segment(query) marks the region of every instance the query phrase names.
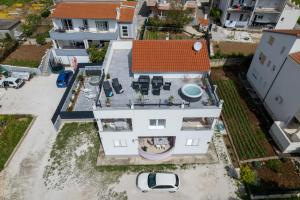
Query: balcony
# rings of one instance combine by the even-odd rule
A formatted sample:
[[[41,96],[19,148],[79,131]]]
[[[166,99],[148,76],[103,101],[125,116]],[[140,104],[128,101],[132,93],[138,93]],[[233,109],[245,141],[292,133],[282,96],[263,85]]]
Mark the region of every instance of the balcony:
[[[139,138],[138,139],[139,147],[138,151],[140,156],[146,159],[151,160],[164,160],[170,157],[171,156],[174,149],[175,141],[176,137],[141,137]]]
[[[103,132],[127,132],[132,131],[132,123],[131,119],[101,119],[102,129]]]
[[[255,8],[255,12],[258,13],[281,13],[281,7],[266,7],[258,6]]]
[[[213,121],[213,118],[184,118],[182,123],[182,127],[181,130],[186,131],[192,131],[203,130],[207,130],[211,129]]]
[[[54,29],[50,30],[50,38],[54,40],[108,40],[106,41],[112,40],[116,40],[118,37],[118,29],[112,32],[108,31],[98,31],[93,32],[85,30],[76,31],[74,30],[57,29],[53,28]]]
[[[254,6],[247,5],[243,5],[237,4],[235,5],[233,5],[226,10],[229,12],[251,12],[254,8]]]
[[[243,28],[247,26],[248,25],[248,21],[240,21],[226,20],[225,22],[225,26],[229,28]]]

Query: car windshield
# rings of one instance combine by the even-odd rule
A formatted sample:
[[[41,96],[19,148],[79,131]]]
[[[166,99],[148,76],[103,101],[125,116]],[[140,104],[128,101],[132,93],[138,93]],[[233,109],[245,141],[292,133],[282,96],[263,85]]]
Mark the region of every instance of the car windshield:
[[[16,79],[16,81],[14,81],[18,84],[20,81],[21,83],[21,79]]]
[[[150,173],[148,176],[148,185],[151,189],[152,188],[156,185],[156,174],[154,173]]]

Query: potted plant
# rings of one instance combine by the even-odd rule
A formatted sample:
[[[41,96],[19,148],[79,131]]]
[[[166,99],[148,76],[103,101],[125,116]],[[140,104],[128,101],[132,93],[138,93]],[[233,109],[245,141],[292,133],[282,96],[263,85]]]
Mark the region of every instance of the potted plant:
[[[168,105],[172,105],[173,104],[174,96],[170,96],[168,99]]]
[[[103,128],[106,129],[108,128],[108,124],[106,123],[104,123]]]
[[[109,107],[111,106],[111,103],[110,98],[106,98],[106,106]]]
[[[147,146],[142,146],[142,148],[141,149],[146,152],[147,150]]]
[[[110,80],[108,79],[110,79],[110,74],[108,72],[106,75],[106,79]]]

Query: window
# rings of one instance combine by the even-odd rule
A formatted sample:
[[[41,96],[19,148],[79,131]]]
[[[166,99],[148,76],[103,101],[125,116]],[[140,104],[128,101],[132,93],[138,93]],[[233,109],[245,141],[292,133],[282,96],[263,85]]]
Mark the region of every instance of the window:
[[[283,46],[280,52],[280,54],[283,54],[286,48],[287,47]]]
[[[107,21],[95,21],[96,27],[98,31],[108,31],[109,30],[109,26]]]
[[[124,139],[120,140],[113,140],[114,146],[115,147],[127,147],[127,145],[126,140],[122,140]]]
[[[267,65],[267,67],[270,67],[271,63],[271,60],[268,60]]]
[[[129,36],[128,31],[128,26],[124,25],[121,26],[121,31],[122,37],[128,37]]]
[[[83,26],[86,30],[87,29],[89,28],[88,24],[88,20],[84,19],[83,20]]]
[[[199,139],[187,139],[186,142],[186,146],[199,146]]]
[[[268,42],[271,46],[273,45],[274,41],[274,37],[272,36],[270,36]]]
[[[150,119],[149,122],[149,128],[152,129],[161,129],[165,128],[166,124],[166,120],[164,119]]]
[[[266,57],[262,52],[261,52],[259,56],[259,60],[262,65],[265,63]]]
[[[68,30],[73,30],[73,26],[72,21],[71,19],[63,19],[62,21],[63,29]]]
[[[258,15],[257,18],[259,19],[263,19],[263,15]]]

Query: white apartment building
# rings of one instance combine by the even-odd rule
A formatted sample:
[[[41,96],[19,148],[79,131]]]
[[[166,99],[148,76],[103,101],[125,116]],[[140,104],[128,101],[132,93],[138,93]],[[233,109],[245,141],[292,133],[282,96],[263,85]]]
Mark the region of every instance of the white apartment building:
[[[275,122],[271,128],[270,132],[277,144],[284,153],[299,152],[300,148],[300,94],[296,91],[300,86],[300,30],[266,30],[264,33],[258,46],[247,74],[247,79],[255,90],[259,97],[263,102],[265,107],[272,117]]]
[[[103,47],[105,42],[112,40],[120,40],[122,39],[127,40],[136,38],[137,32],[135,12],[136,2],[129,2],[64,2],[57,4],[52,12],[51,16],[54,28],[50,32],[50,37],[53,42],[53,48],[52,52],[56,60],[57,60],[63,64],[70,65],[76,60],[77,63],[87,63],[89,60],[87,49],[93,45],[99,48]]]
[[[98,103],[102,106],[96,108],[93,112],[98,125],[101,142],[106,156],[139,156],[151,160],[163,160],[175,155],[188,155],[205,154],[212,139],[214,126],[220,115],[222,108],[222,102],[216,94],[216,88],[211,82],[209,75],[210,67],[206,43],[205,41],[183,40],[140,40],[136,41],[115,41],[111,42],[104,65],[104,73],[110,75],[109,79],[104,80]],[[121,87],[113,86],[116,78]]]
[[[219,0],[214,2],[215,6],[222,10],[221,23],[223,26],[233,28],[264,28],[287,29],[293,29],[300,15],[300,11],[299,7],[295,6],[291,1],[287,0]]]

